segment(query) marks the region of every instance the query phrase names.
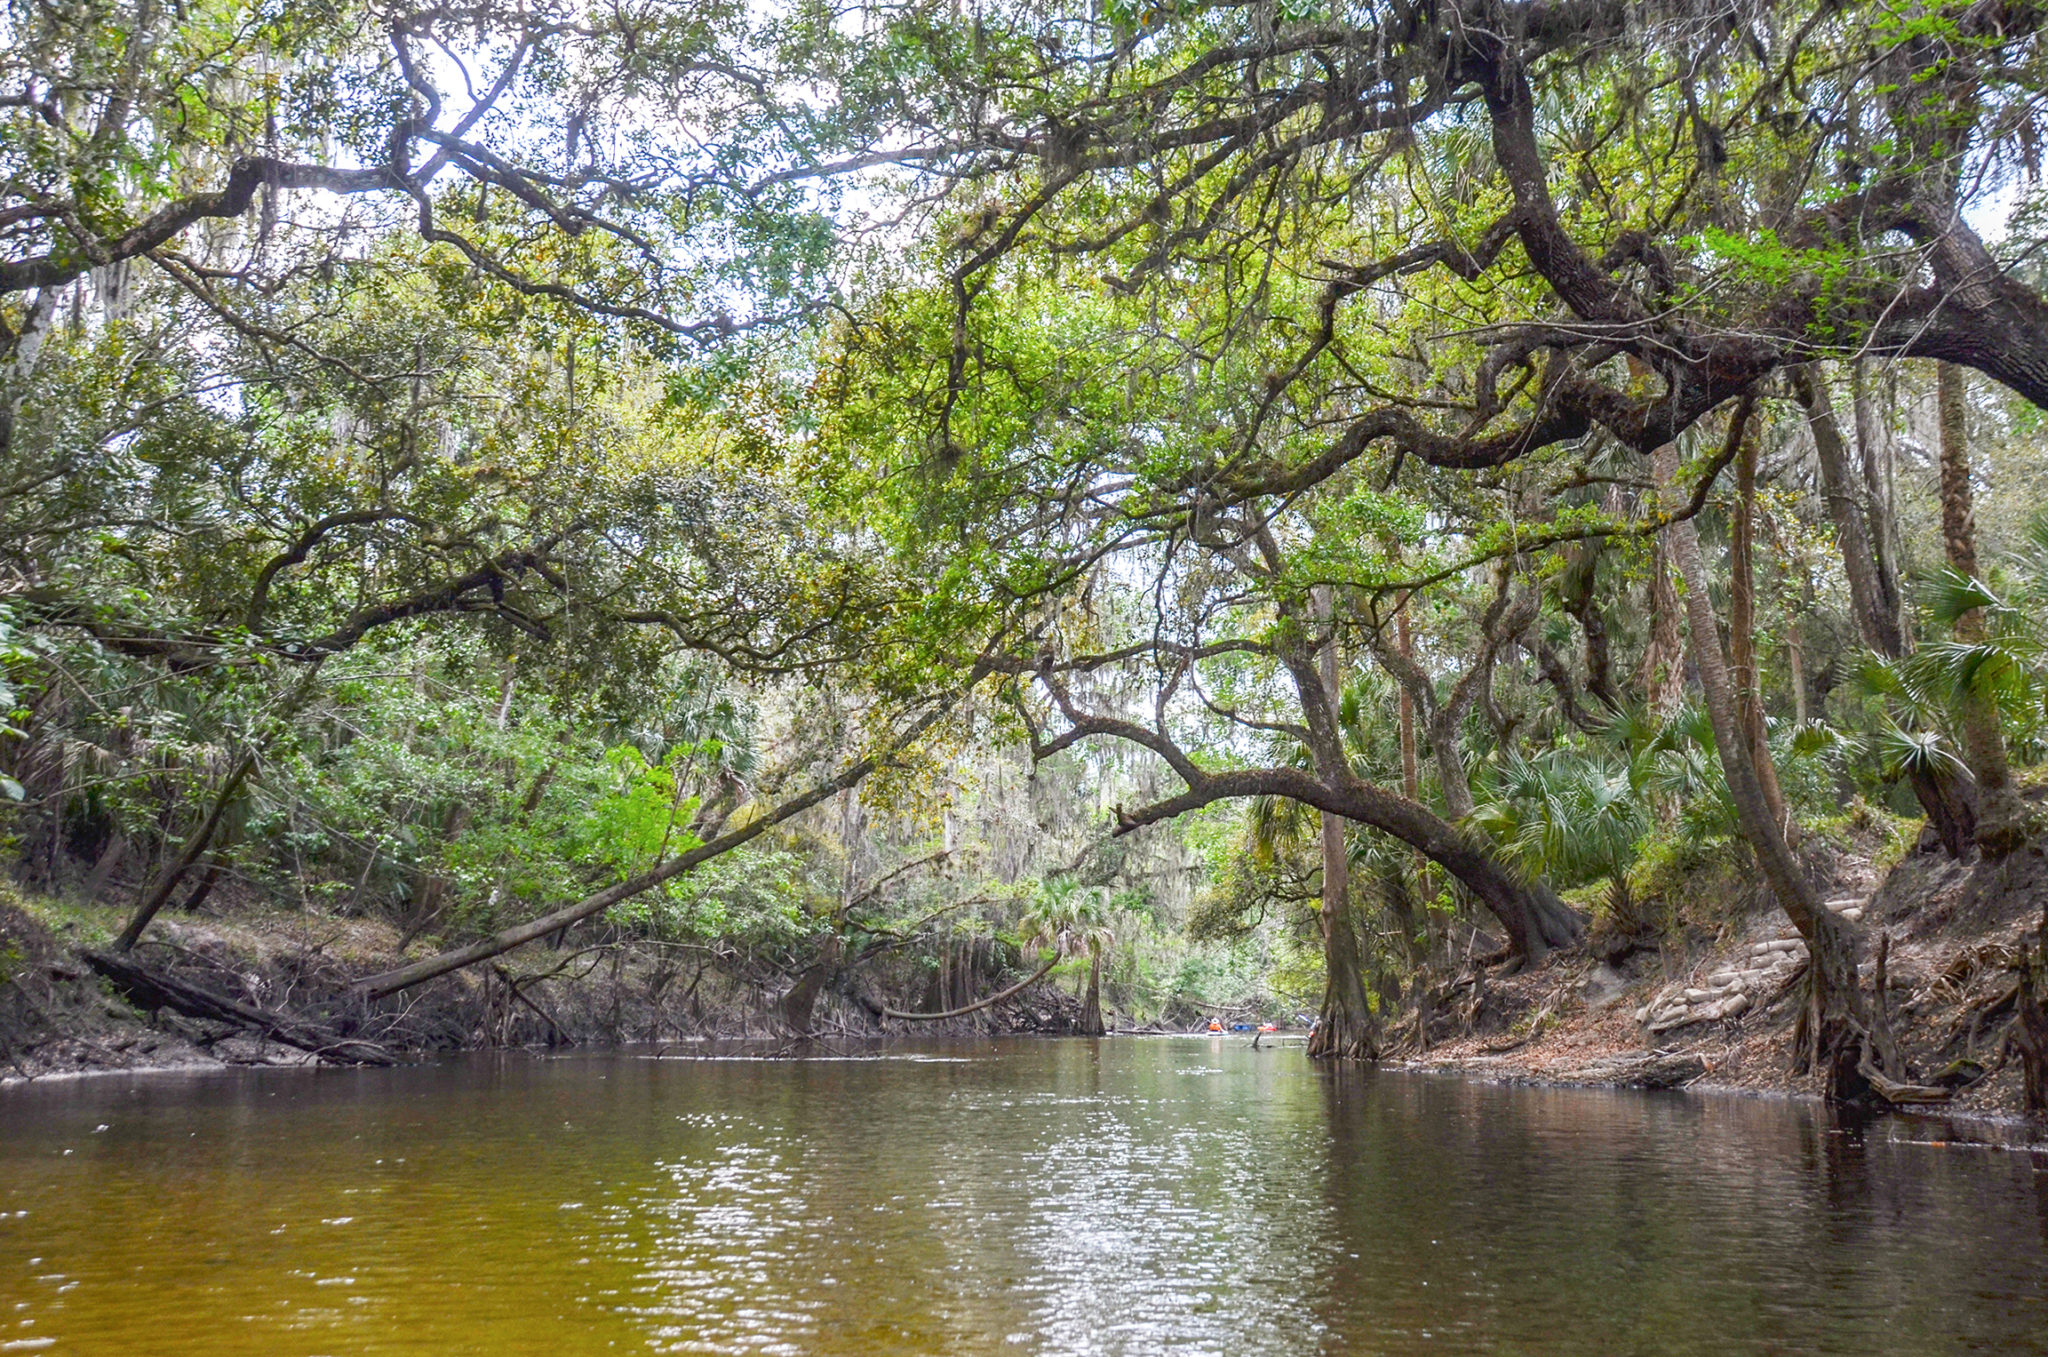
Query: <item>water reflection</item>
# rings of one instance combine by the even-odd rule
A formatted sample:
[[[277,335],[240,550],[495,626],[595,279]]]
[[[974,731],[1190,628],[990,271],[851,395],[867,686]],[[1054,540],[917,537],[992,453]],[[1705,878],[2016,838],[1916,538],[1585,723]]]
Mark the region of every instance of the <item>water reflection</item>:
[[[2026,1153],[1937,1147],[1941,1128],[1833,1127],[1805,1106],[1764,1100],[1502,1089],[1447,1079],[1312,1067],[1293,1049],[1250,1051],[1242,1040],[987,1043],[820,1061],[481,1058],[428,1070],[89,1081],[0,1092],[0,1351],[284,1353],[538,1352],[1258,1354],[1465,1352],[2048,1352],[2048,1167]]]

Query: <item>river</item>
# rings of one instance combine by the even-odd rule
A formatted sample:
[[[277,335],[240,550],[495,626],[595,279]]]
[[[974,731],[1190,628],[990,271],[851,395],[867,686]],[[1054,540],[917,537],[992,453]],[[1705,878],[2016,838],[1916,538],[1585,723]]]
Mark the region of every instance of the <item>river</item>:
[[[291,1357],[448,1353],[1079,1354],[2048,1352],[2048,1155],[1941,1144],[1905,1123],[1832,1130],[1820,1109],[1786,1100],[1499,1087],[1444,1077],[1312,1066],[1297,1046],[1256,1050],[1234,1038],[924,1043],[797,1059],[497,1055],[396,1070],[220,1072],[109,1077],[0,1088],[0,1352]]]

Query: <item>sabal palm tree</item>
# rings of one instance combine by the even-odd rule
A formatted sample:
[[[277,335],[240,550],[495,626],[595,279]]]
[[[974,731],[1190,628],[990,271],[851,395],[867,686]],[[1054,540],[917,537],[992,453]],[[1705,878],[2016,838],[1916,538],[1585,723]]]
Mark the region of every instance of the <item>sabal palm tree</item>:
[[[1691,831],[1701,837],[1728,837],[1738,833],[1737,814],[1718,755],[1710,717],[1700,704],[1688,701],[1677,708],[1664,722],[1649,731],[1648,738],[1632,743],[1628,771],[1630,786],[1652,806],[1658,807],[1666,823],[1682,817]],[[1643,730],[1633,728],[1630,734],[1640,736]]]
[[[1630,930],[1637,921],[1626,878],[1638,844],[1650,827],[1630,764],[1595,749],[1564,747],[1529,758],[1503,750],[1488,777],[1489,798],[1477,806],[1469,822],[1489,835],[1523,872],[1562,883],[1608,881],[1612,916]]]
[[[1922,580],[1921,601],[1930,621],[1946,627],[1971,610],[1982,610],[1984,625],[1980,638],[1937,641],[1923,645],[1915,655],[1897,665],[1901,680],[1914,698],[1953,714],[1972,698],[1990,703],[2023,745],[2038,741],[2048,685],[2048,579],[2048,513],[2030,524],[2028,546],[2008,559],[2015,568],[2002,582],[2010,585],[2001,597],[1982,581],[1943,567]]]
[[[1060,957],[1088,956],[1089,968],[1079,1027],[1083,1035],[1101,1036],[1105,1030],[1100,1003],[1102,961],[1115,940],[1103,889],[1083,886],[1069,876],[1052,876],[1041,883],[1031,910],[1025,915],[1020,929],[1029,946],[1050,948]]]
[[[2048,711],[2048,510],[2030,521],[2019,548],[2002,559],[1998,591],[1981,579],[1944,565],[1921,576],[1918,600],[1925,619],[1946,632],[1967,616],[1976,619],[1968,635],[1924,643],[1913,656],[1893,661],[1869,655],[1853,674],[1862,694],[1884,704],[1872,742],[1884,778],[1908,780],[1929,812],[1929,820],[1953,855],[1961,855],[1976,835],[1978,812],[1975,778],[1963,751],[1965,730],[1972,713],[1991,712],[2006,729],[1998,761],[2008,752],[2030,763],[2042,756]],[[2014,805],[1999,813],[2009,820],[2022,814]]]

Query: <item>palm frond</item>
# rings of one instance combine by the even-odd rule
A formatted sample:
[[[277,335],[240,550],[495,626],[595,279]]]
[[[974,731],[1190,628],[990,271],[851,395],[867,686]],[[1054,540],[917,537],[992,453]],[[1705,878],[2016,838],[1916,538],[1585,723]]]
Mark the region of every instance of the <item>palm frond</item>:
[[[1952,706],[1974,697],[2007,702],[2025,699],[2030,671],[2040,655],[2040,645],[2021,639],[1996,638],[1980,642],[1940,641],[1928,643],[1900,666],[1909,691],[1918,691],[1941,705]]]
[[[1940,780],[1966,774],[1967,770],[1960,758],[1950,750],[1939,732],[1934,730],[1908,731],[1888,719],[1876,734],[1874,742],[1881,770],[1889,780],[1904,777],[1923,777]]]
[[[1980,579],[1965,575],[1948,565],[1926,571],[1922,576],[1919,602],[1930,620],[1944,627],[1951,627],[1966,614],[1980,609],[1996,611],[2005,605]]]
[[[1809,721],[1792,727],[1782,740],[1773,740],[1773,745],[1794,758],[1828,757],[1834,759],[1850,759],[1862,752],[1863,741],[1853,733],[1821,721]]]

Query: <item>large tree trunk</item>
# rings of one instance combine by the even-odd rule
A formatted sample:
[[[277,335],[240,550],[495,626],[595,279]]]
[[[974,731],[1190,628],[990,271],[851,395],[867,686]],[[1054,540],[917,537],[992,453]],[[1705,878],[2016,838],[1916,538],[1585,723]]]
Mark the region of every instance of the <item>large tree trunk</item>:
[[[390,1052],[371,1043],[350,1038],[283,1013],[267,1011],[163,973],[150,971],[125,954],[86,951],[82,954],[86,963],[137,1004],[152,1011],[164,1008],[189,1016],[250,1028],[265,1037],[308,1052],[334,1063],[389,1065],[396,1063]]]
[[[1551,950],[1574,946],[1584,939],[1586,921],[1540,880],[1525,883],[1466,832],[1452,828],[1455,843],[1439,847],[1430,855],[1450,872],[1499,920],[1508,935],[1511,955],[1530,964],[1540,962]]]
[[[1433,758],[1438,770],[1447,816],[1454,822],[1462,822],[1473,813],[1475,804],[1465,763],[1458,742],[1458,731],[1449,718],[1449,709],[1442,709],[1430,724],[1429,736]]]
[[[1102,958],[1099,950],[1091,947],[1086,994],[1082,1006],[1078,1029],[1080,1034],[1086,1036],[1100,1036],[1105,1034],[1106,1028],[1100,1003]]]
[[[1576,945],[1584,937],[1585,919],[1559,899],[1543,882],[1525,882],[1496,859],[1489,843],[1458,825],[1453,825],[1423,805],[1350,775],[1335,786],[1320,781],[1283,792],[1320,808],[1333,808],[1410,846],[1449,872],[1498,920],[1507,933],[1511,956],[1534,963],[1554,949]]]
[[[778,1006],[783,1021],[793,1034],[800,1036],[808,1035],[812,1028],[816,1002],[824,987],[838,969],[842,949],[840,935],[836,931],[828,936],[819,957],[801,973],[781,999]]]
[[[1307,1053],[1312,1057],[1371,1058],[1377,1054],[1376,1031],[1364,984],[1362,958],[1348,900],[1348,873],[1339,872],[1334,882],[1326,866],[1321,921],[1326,983],[1316,1031],[1311,1037]],[[1342,818],[1325,813],[1323,817],[1326,837],[1335,825],[1341,835]]]
[[[1895,462],[1890,439],[1869,388],[1865,361],[1859,359],[1850,365],[1851,400],[1864,487],[1863,499],[1868,507],[1870,544],[1875,566],[1877,594],[1892,620],[1892,625],[1910,650],[1911,638],[1905,619],[1904,593],[1900,583],[1902,552],[1895,502],[1894,473]]]
[[[839,972],[844,952],[844,932],[847,918],[856,895],[859,850],[864,819],[864,809],[857,783],[839,792],[839,830],[842,859],[841,895],[827,919],[829,932],[818,956],[782,997],[779,1007],[785,1024],[799,1037],[811,1031],[816,1001],[827,983]],[[971,957],[962,956],[963,965],[971,966]]]
[[[1557,581],[1560,606],[1579,622],[1583,636],[1583,652],[1586,671],[1585,690],[1610,711],[1620,711],[1621,704],[1613,686],[1610,648],[1606,620],[1597,600],[1598,566],[1605,544],[1595,540],[1580,544],[1566,555],[1566,567]]]
[[[1824,908],[1789,847],[1767,801],[1739,723],[1736,696],[1711,605],[1709,581],[1691,520],[1678,520],[1664,530],[1672,561],[1685,585],[1690,645],[1739,826],[1778,902],[1807,943],[1811,962],[1809,973],[1817,1019],[1812,1030],[1816,1051],[1824,1066],[1831,1096],[1846,1096],[1860,1052],[1861,1023],[1858,1008],[1855,947],[1845,923]],[[1653,455],[1653,469],[1662,498],[1668,504],[1681,502],[1674,489],[1678,463],[1676,447],[1667,444]],[[1734,417],[1746,422],[1746,407]]]
[[[1654,542],[1647,589],[1650,615],[1650,628],[1639,677],[1651,715],[1660,721],[1667,718],[1682,704],[1684,687],[1683,649],[1679,625],[1680,604],[1670,579],[1670,555],[1667,542],[1660,536]]]
[[[1854,466],[1825,382],[1808,364],[1788,369],[1795,392],[1807,412],[1808,426],[1816,448],[1824,506],[1835,532],[1859,634],[1866,645],[1887,658],[1897,658],[1906,652],[1894,574],[1883,562],[1873,528],[1876,515],[1868,499],[1867,477]]]
[[[1736,452],[1737,505],[1731,526],[1730,565],[1730,647],[1731,677],[1736,689],[1738,726],[1746,742],[1770,813],[1790,843],[1796,843],[1796,828],[1789,817],[1768,745],[1762,704],[1759,667],[1755,646],[1755,593],[1754,564],[1756,443],[1755,420],[1747,421]]]
[[[1320,920],[1327,981],[1318,1026],[1310,1041],[1308,1054],[1313,1057],[1370,1058],[1378,1053],[1373,1016],[1365,991],[1359,944],[1350,906],[1349,865],[1343,818],[1326,810],[1321,813],[1322,886]],[[1335,629],[1318,656],[1318,673],[1323,697],[1333,714],[1341,709],[1341,689]],[[1333,600],[1328,589],[1321,589],[1315,602],[1320,616],[1327,621],[1333,619]]]
[[[1917,767],[1909,775],[1908,780],[1943,848],[1952,859],[1965,858],[1975,847],[1977,826],[1973,784],[1961,775],[1951,776]]]
[[[1961,732],[1964,755],[1977,784],[1977,842],[1987,853],[2004,854],[2023,841],[2025,813],[2010,778],[1996,703],[1988,694],[1972,690],[1962,694]],[[1954,364],[1938,364],[1937,386],[1940,434],[1940,493],[1944,542],[1949,565],[1959,574],[1975,579],[1977,568],[1963,375]],[[1987,639],[1982,609],[1972,609],[1956,619],[1954,630],[1957,640],[1973,646]]]

